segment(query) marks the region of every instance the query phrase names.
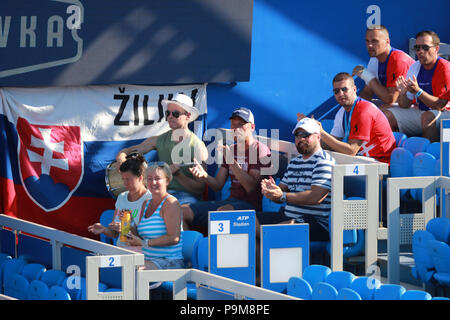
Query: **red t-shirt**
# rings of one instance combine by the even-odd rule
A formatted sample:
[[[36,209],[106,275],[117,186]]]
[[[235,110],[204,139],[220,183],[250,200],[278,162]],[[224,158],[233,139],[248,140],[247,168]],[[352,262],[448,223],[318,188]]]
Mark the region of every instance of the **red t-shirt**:
[[[387,118],[375,105],[370,102],[360,98],[358,98],[351,117],[351,127],[349,136],[349,140],[355,139],[364,141],[357,155],[359,155],[371,157],[381,162],[390,163],[390,159],[391,153],[396,146],[396,142]]]
[[[392,48],[390,52],[388,57],[384,63],[379,62],[377,58],[370,58],[367,69],[375,75],[382,85],[388,88],[391,87],[396,87],[396,81],[400,75],[406,77],[409,67],[415,62],[409,55],[402,51],[394,48]]]
[[[270,150],[266,145],[255,140],[244,153],[245,154],[238,154],[237,149],[237,144],[232,145],[231,148],[233,152],[234,158],[241,165],[242,169],[248,173],[249,171],[254,169],[259,170],[264,167],[270,167],[270,164],[261,164],[261,158],[271,155]],[[227,169],[231,180],[230,197],[231,197],[246,201],[254,205],[256,210],[259,211],[262,209],[262,196],[261,189],[259,184],[252,192],[248,193],[246,191],[239,181],[235,176],[224,159],[222,166]]]

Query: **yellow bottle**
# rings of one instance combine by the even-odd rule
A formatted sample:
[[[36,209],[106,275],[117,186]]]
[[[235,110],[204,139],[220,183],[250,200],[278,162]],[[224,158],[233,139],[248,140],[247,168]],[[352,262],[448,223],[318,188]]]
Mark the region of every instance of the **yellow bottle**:
[[[131,211],[129,210],[123,210],[122,214],[121,223],[121,227],[120,240],[121,242],[125,242],[127,241],[127,237],[126,235],[130,232],[131,220]]]

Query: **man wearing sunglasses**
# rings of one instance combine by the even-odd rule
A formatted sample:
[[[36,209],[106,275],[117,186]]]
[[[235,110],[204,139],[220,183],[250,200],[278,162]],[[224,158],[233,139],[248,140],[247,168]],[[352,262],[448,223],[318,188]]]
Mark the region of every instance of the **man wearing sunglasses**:
[[[342,106],[338,111],[335,117],[333,129],[330,134],[321,129],[321,141],[331,150],[345,154],[352,155],[359,155],[373,158],[381,162],[389,163],[391,153],[396,146],[394,137],[388,121],[386,117],[381,110],[372,103],[357,96],[357,89],[352,76],[345,72],[337,74],[333,79],[333,93],[338,103]]]
[[[439,141],[439,135],[438,124],[441,119],[450,119],[450,106],[445,98],[450,89],[450,62],[438,56],[440,39],[436,33],[432,31],[421,31],[416,36],[416,42],[414,49],[416,52],[418,59],[409,69],[406,77],[401,77],[396,81],[397,89],[399,92],[399,106],[384,111],[389,120],[392,130],[402,132],[410,136],[421,135],[427,138],[432,142]]]
[[[259,224],[277,224],[308,223],[310,228],[310,241],[329,241],[329,218],[331,207],[331,187],[332,167],[336,163],[330,154],[323,151],[320,142],[320,127],[314,119],[304,117],[299,120],[292,132],[295,137],[295,144],[299,155],[291,160],[278,187],[272,177],[262,180],[261,184],[262,194],[274,202],[286,204],[283,210],[277,213],[269,212],[257,212],[257,233],[259,233]]]
[[[190,169],[194,176],[201,181],[205,182],[216,192],[221,191],[229,177],[231,182],[229,198],[217,201],[206,201],[182,206],[184,224],[185,230],[191,227],[208,228],[208,211],[243,210],[261,210],[262,204],[262,197],[260,185],[261,177],[261,168],[270,166],[270,164],[264,164],[263,158],[270,157],[270,149],[265,145],[254,138],[255,123],[253,114],[250,109],[241,107],[234,110],[230,118],[230,127],[236,142],[230,146],[226,145],[217,148],[222,150],[223,154],[223,162],[215,176],[210,176],[202,166],[198,165]]]
[[[158,136],[149,137],[140,144],[126,148],[120,151],[116,157],[116,160],[119,165],[125,160],[127,155],[133,152],[137,152],[143,154],[155,149],[157,150],[158,159],[167,163],[171,167],[173,178],[168,187],[169,193],[176,197],[181,204],[197,202],[204,191],[204,183],[195,179],[189,170],[189,166],[183,166],[181,162],[186,163],[191,163],[196,159],[200,164],[206,161],[208,154],[205,144],[188,128],[188,124],[196,119],[199,114],[197,108],[194,107],[192,99],[186,95],[182,94],[176,94],[172,100],[162,100],[166,120],[169,124],[170,130]],[[183,158],[183,162],[178,160]]]
[[[399,93],[396,89],[396,80],[401,76],[406,76],[408,69],[415,62],[409,55],[402,51],[391,47],[389,33],[386,27],[382,25],[374,25],[366,30],[366,45],[370,58],[366,69],[362,66],[356,66],[351,75],[356,76],[365,81],[366,85],[359,96],[370,101],[375,96],[381,100],[375,99],[372,101],[381,107],[381,109],[391,106],[397,102]]]

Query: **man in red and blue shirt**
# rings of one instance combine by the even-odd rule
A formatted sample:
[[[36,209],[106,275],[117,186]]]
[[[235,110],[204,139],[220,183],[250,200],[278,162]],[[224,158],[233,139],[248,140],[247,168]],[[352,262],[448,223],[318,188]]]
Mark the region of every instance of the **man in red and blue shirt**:
[[[442,103],[450,89],[450,62],[438,56],[440,39],[434,31],[421,31],[416,36],[416,45],[413,47],[417,54],[418,60],[409,69],[406,78],[400,77],[396,83],[399,94],[399,107],[391,108],[385,111],[393,130],[403,132],[408,135],[421,135],[427,138],[431,141],[439,141],[438,123],[442,119],[450,119],[450,104]]]
[[[394,137],[388,121],[386,117],[380,109],[372,103],[357,96],[357,91],[353,77],[349,74],[344,72],[336,75],[333,80],[333,92],[338,103],[342,106],[336,115],[334,122],[334,126],[330,134],[321,128],[321,141],[331,150],[345,154],[352,155],[358,155],[370,157],[385,163],[389,163],[391,153],[396,146]]]
[[[391,47],[390,42],[389,33],[386,27],[382,25],[374,25],[366,30],[366,44],[370,59],[366,69],[362,66],[355,66],[352,74],[357,76],[364,80],[366,85],[359,95],[360,97],[370,101],[375,96],[381,100],[374,100],[378,106],[379,103],[381,109],[394,105],[397,101],[399,93],[396,89],[396,81],[401,76],[406,76],[408,69],[415,62],[409,55],[402,51]]]

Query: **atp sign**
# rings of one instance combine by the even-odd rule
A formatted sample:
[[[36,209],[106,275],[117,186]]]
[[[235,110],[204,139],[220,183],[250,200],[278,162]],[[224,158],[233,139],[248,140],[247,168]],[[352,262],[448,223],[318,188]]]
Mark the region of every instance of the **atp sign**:
[[[0,78],[16,75],[76,62],[82,57],[83,41],[78,34],[83,22],[84,12],[81,2],[77,0],[17,0],[17,1],[0,4],[0,55],[9,59],[0,59]]]

